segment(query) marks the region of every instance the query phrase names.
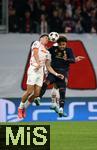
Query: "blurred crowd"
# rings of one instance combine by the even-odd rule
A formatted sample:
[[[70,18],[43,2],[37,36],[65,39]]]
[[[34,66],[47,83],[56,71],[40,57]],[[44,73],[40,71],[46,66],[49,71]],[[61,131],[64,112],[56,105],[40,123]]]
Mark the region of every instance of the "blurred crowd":
[[[9,15],[9,32],[31,33],[42,33],[46,32],[47,33],[53,31],[55,31],[59,33],[97,33],[97,0],[8,0],[9,2]]]

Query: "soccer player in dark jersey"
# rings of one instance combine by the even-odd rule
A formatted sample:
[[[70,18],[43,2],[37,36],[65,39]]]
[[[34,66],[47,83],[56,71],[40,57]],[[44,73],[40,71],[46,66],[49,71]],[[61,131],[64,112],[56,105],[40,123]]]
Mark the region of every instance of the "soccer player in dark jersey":
[[[56,85],[59,89],[60,96],[59,105],[60,106],[59,111],[59,115],[62,116],[63,114],[64,107],[65,101],[66,85],[65,78],[69,77],[68,76],[69,67],[71,63],[75,63],[75,56],[74,56],[71,48],[67,48],[66,46],[67,42],[67,38],[63,36],[64,37],[61,37],[57,40],[58,46],[52,46],[52,47],[48,49],[51,55],[51,61],[52,59],[51,64],[52,68],[54,68],[57,72],[62,74],[64,75],[64,79],[59,79],[53,75],[54,74],[49,73],[47,78],[45,82],[44,81],[41,91],[40,96],[41,98],[44,94],[46,90],[48,85],[54,83],[56,83]]]

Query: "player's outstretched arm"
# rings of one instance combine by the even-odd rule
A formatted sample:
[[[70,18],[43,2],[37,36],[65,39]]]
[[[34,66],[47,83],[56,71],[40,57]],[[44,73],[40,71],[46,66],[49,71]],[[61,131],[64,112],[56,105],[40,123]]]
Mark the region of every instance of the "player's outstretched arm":
[[[54,70],[51,66],[50,64],[50,60],[47,60],[45,64],[48,71],[58,77],[62,79],[64,79],[64,76],[61,74],[59,74],[55,71]]]

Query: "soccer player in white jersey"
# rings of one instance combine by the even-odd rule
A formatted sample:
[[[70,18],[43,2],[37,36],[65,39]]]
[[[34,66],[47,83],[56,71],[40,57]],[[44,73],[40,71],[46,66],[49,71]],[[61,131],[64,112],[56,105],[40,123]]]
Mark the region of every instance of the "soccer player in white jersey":
[[[26,103],[27,99],[31,99],[29,98],[32,97],[33,94],[33,99],[39,96],[41,88],[43,83],[44,74],[44,70],[45,64],[47,69],[50,73],[51,73],[60,78],[62,79],[65,77],[61,74],[59,74],[53,70],[53,69],[50,65],[50,53],[47,51],[46,46],[47,42],[48,44],[48,34],[44,34],[40,36],[39,41],[36,41],[32,44],[31,49],[31,54],[30,63],[27,74],[27,88],[26,92],[23,94],[18,110],[18,117],[20,118],[24,118],[26,116],[25,109],[25,101]]]

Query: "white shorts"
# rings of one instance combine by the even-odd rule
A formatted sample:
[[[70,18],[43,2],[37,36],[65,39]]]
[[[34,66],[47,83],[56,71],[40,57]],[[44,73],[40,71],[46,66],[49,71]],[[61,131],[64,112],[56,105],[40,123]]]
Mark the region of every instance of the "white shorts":
[[[42,66],[38,71],[35,71],[35,67],[34,66],[30,66],[28,69],[27,76],[27,84],[30,85],[37,85],[41,87],[42,87],[44,75],[43,68]]]

